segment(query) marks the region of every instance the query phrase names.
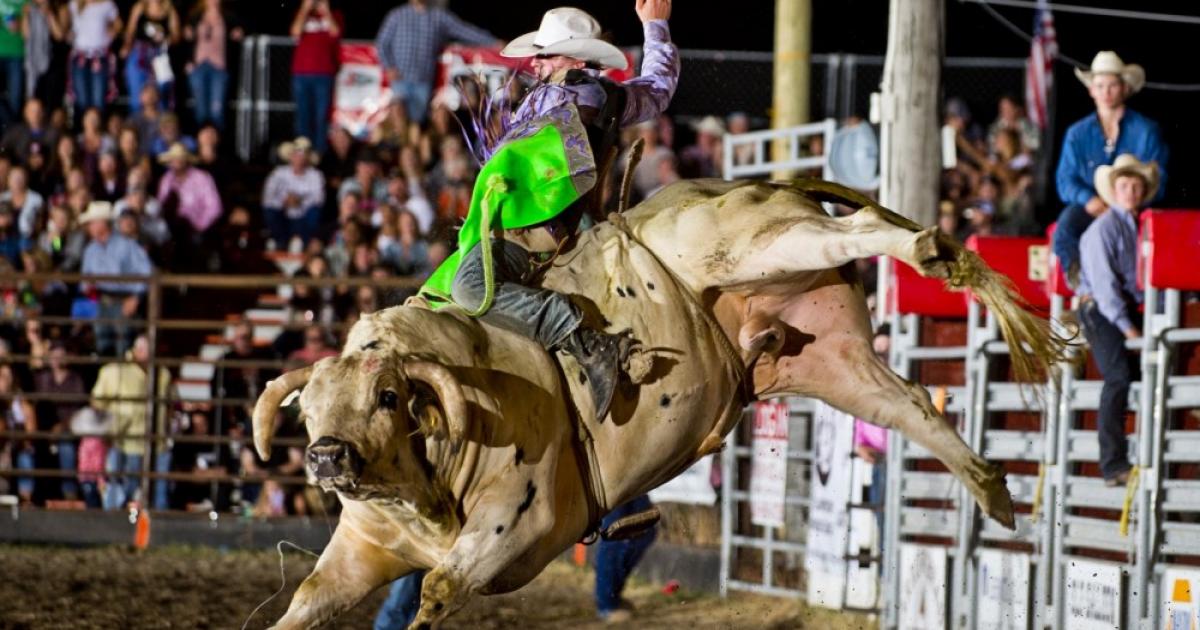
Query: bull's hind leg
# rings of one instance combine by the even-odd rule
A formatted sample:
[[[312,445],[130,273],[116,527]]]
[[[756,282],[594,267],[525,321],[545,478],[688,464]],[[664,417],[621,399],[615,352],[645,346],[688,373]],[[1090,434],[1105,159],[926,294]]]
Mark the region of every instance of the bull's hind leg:
[[[896,429],[931,452],[967,487],[985,513],[1007,527],[1014,527],[1013,507],[1002,470],[988,462],[971,450],[933,405],[925,388],[900,378],[875,356],[868,339],[858,335],[817,335],[816,340],[801,353],[802,361],[798,357],[780,367],[781,374],[786,374],[786,383],[780,383],[781,389],[820,399],[843,411],[881,426]]]
[[[779,191],[772,197],[780,197],[788,207],[788,212],[764,212],[761,220],[735,225],[739,230],[749,226],[751,231],[737,238],[707,239],[714,244],[712,251],[706,253],[701,263],[710,276],[709,286],[727,287],[774,281],[799,272],[822,270],[839,267],[857,259],[885,255],[902,260],[926,276],[948,277],[954,253],[936,227],[925,228],[893,212],[877,206],[868,206],[848,216],[833,217],[817,212],[795,211],[796,201],[785,196],[788,191]],[[730,264],[716,264],[727,259]]]

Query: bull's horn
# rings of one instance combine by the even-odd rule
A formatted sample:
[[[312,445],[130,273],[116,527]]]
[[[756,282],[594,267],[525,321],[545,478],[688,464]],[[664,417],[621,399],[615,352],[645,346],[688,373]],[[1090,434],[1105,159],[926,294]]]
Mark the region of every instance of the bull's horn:
[[[464,439],[466,431],[467,407],[465,396],[459,383],[450,370],[441,364],[423,361],[412,361],[403,363],[403,371],[408,378],[424,382],[433,388],[441,402],[446,417],[447,429],[451,440],[457,443]]]
[[[290,393],[301,388],[308,382],[313,370],[311,366],[287,372],[269,382],[257,400],[253,413],[253,430],[255,447],[260,457],[265,461],[269,459],[271,442],[275,428],[275,418],[282,402]]]

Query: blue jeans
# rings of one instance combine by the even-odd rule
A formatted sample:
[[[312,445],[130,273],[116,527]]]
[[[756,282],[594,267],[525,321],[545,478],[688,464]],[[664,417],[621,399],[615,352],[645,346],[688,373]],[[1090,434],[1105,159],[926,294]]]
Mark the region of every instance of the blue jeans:
[[[410,120],[419,123],[424,123],[427,117],[428,107],[432,89],[430,84],[423,82],[400,80],[390,84],[395,99],[403,102]]]
[[[617,541],[601,540],[598,544],[595,562],[596,579],[595,588],[595,599],[597,610],[602,615],[620,608],[621,595],[628,577],[656,537],[656,531],[652,529],[632,539]],[[602,519],[601,528],[606,528],[620,518],[650,509],[652,504],[647,496],[643,495],[616,508]]]
[[[288,217],[285,210],[268,208],[264,210],[265,220],[270,236],[280,250],[286,249],[288,243],[293,235],[299,236],[306,246],[316,233],[319,226],[320,216],[320,206],[313,206],[305,211],[302,217],[294,219]]]
[[[564,294],[525,285],[532,268],[529,251],[511,242],[494,239],[492,250],[495,286],[493,303],[490,309],[480,317],[483,321],[532,338],[548,349],[557,346],[579,326],[582,320],[582,312]],[[463,258],[454,278],[451,292],[454,301],[472,311],[483,302],[485,287],[481,245],[476,245]]]
[[[420,594],[422,582],[427,571],[421,570],[409,574],[397,580],[391,585],[387,598],[377,614],[374,624],[374,630],[405,630],[413,621],[420,608]]]
[[[153,509],[164,511],[170,509],[169,494],[173,482],[167,479],[155,479],[153,493]],[[172,455],[170,450],[164,446],[155,458],[155,473],[167,473],[171,471]]]
[[[1126,351],[1124,334],[1101,313],[1094,302],[1087,302],[1079,311],[1084,333],[1097,366],[1103,377],[1103,381],[1098,412],[1098,436],[1100,448],[1100,466],[1103,476],[1108,480],[1131,468],[1128,458],[1128,442],[1125,430],[1125,419],[1133,371],[1130,359]]]
[[[327,143],[327,133],[334,77],[330,75],[304,74],[295,74],[292,81],[294,101],[296,105],[295,128],[296,136],[308,138],[313,144],[316,152],[320,154],[324,153]]]
[[[194,103],[193,107],[197,125],[202,126],[207,123],[211,123],[219,129],[223,129],[224,119],[225,100],[228,81],[228,71],[213,66],[210,62],[205,62],[195,66],[189,75],[189,79]]]
[[[140,93],[148,82],[154,81],[159,89],[161,101],[167,105],[166,109],[171,109],[171,82],[158,82],[152,68],[152,60],[160,53],[153,46],[140,44],[134,46],[126,60],[124,71],[129,100],[130,115],[141,111]]]
[[[139,485],[139,478],[131,475],[119,475],[114,473],[126,473],[141,472],[142,468],[143,456],[124,453],[114,446],[108,452],[105,469],[107,474],[108,483],[103,500],[103,507],[107,510],[118,510],[123,508],[127,502],[133,500],[137,493]]]
[[[880,455],[877,460],[872,466],[871,477],[871,484],[868,490],[868,500],[874,511],[876,521],[879,544],[879,554],[882,559],[883,552],[884,530],[884,510],[886,495],[886,455]],[[878,564],[879,571],[882,573],[883,564],[881,560]]]
[[[123,324],[110,322],[106,323],[97,322],[95,326],[96,348],[98,355],[122,357],[132,344],[132,328]],[[101,296],[98,303],[98,319],[103,320],[107,319],[117,321],[127,319],[123,312],[121,299],[105,296]]]
[[[72,441],[60,441],[58,444],[58,456],[60,469],[64,471],[72,471],[76,470],[77,464],[77,444]],[[78,485],[74,477],[67,477],[62,479],[61,490],[63,497],[69,499],[77,497],[79,493]]]
[[[14,460],[14,465],[17,470],[32,470],[36,468],[34,451],[20,450],[15,453]],[[33,496],[35,480],[31,477],[17,477],[17,483],[18,493],[23,498]]]
[[[107,106],[106,99],[108,90],[109,74],[108,63],[103,61],[97,64],[90,61],[84,64],[72,63],[71,70],[72,90],[74,94],[74,109],[78,118],[86,109],[94,107],[103,112]]]
[[[80,482],[81,492],[81,497],[88,509],[98,509],[103,507],[103,502],[100,495],[97,483],[94,481],[85,481]]]
[[[24,57],[0,58],[0,67],[5,75],[6,98],[4,102],[5,106],[0,115],[0,122],[7,124],[18,121],[21,117],[25,93],[24,74]]]
[[[1072,278],[1071,270],[1078,267],[1080,259],[1079,247],[1082,234],[1094,219],[1083,206],[1075,205],[1068,205],[1060,214],[1054,231],[1052,247],[1068,280]]]

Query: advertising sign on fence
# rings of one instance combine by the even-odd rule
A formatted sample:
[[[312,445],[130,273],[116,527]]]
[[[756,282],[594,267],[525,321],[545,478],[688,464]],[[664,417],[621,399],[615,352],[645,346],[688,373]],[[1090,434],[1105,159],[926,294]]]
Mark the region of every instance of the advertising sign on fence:
[[[1113,564],[1072,559],[1067,566],[1065,597],[1066,626],[1074,630],[1113,630],[1121,627],[1121,605],[1123,593],[1121,567]]]
[[[977,589],[978,599],[977,629],[982,630],[1028,630],[1030,618],[1030,558],[1028,554],[1006,552],[993,549],[984,549],[979,552],[979,568]]]
[[[914,544],[900,544],[900,582],[898,630],[936,630],[945,629],[947,589],[947,556],[946,547]]]
[[[786,403],[776,402],[760,402],[755,404],[752,438],[752,463],[750,481],[751,520],[753,524],[770,527],[784,527],[784,507],[786,488],[789,410]]]
[[[380,121],[386,116],[391,94],[374,46],[370,44],[343,43],[340,49],[341,65],[335,80],[333,123],[345,128],[354,136],[362,138]]]
[[[1200,570],[1168,567],[1164,572],[1160,590],[1162,602],[1162,627],[1166,630],[1200,630],[1200,578]]]
[[[649,495],[652,502],[657,503],[669,502],[699,505],[712,505],[716,503],[717,497],[712,485],[712,469],[714,456],[708,456],[699,460],[679,475],[656,489],[650,491]]]
[[[849,504],[851,497],[852,463],[851,457],[854,425],[854,418],[822,402],[815,402],[813,417],[813,457],[810,504],[805,557],[809,604],[839,609],[845,605],[845,589],[848,567]]]

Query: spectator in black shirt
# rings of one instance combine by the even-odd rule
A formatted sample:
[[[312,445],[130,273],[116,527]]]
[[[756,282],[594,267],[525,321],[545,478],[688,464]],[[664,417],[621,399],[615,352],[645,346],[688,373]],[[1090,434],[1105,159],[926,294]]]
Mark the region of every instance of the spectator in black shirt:
[[[49,152],[56,146],[59,133],[46,123],[44,110],[41,101],[35,98],[26,101],[23,111],[23,118],[22,122],[12,126],[6,131],[0,143],[0,150],[22,163],[28,162],[31,152],[35,147],[44,152]]]

